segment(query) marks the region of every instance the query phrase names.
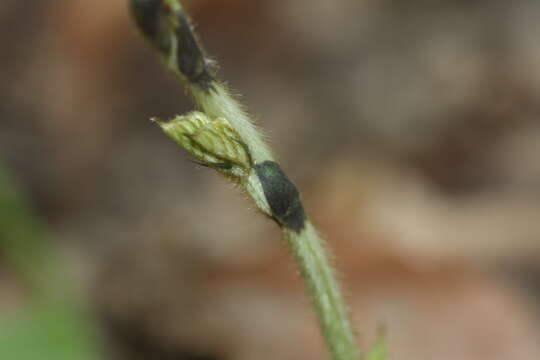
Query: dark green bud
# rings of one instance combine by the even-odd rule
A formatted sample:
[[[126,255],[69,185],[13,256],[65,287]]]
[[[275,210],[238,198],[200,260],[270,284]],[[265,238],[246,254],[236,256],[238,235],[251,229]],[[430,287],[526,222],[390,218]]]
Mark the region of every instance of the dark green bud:
[[[266,161],[255,165],[255,170],[260,181],[267,201],[271,209],[273,218],[282,226],[284,226],[296,232],[299,232],[304,229],[306,217],[303,207],[301,203],[299,193],[295,185],[290,181],[277,163],[272,161]]]
[[[163,0],[131,0],[131,11],[135,21],[142,33],[159,52],[167,56],[171,50],[171,31],[167,23],[167,15]]]
[[[134,19],[143,34],[169,63],[175,70],[180,72],[190,83],[195,84],[206,90],[211,89],[214,78],[209,66],[209,62],[205,57],[202,49],[193,31],[189,18],[178,1],[170,0],[131,0],[131,8]],[[173,53],[174,49],[173,44],[176,43],[176,53]],[[169,62],[173,59],[174,63]]]

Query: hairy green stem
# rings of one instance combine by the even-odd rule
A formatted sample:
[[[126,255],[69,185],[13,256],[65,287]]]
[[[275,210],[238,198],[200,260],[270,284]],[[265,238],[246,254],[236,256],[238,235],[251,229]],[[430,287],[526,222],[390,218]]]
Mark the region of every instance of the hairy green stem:
[[[306,282],[318,315],[322,330],[333,359],[359,359],[359,354],[354,333],[348,318],[347,309],[332,267],[330,263],[323,243],[313,225],[308,221],[305,230],[299,233],[285,229],[284,231],[302,275]]]
[[[278,224],[282,229],[313,301],[322,331],[333,360],[359,360],[359,352],[344,300],[337,280],[322,241],[304,211],[298,190],[275,161],[271,152],[257,128],[238,102],[230,94],[225,84],[217,80],[211,61],[206,58],[190,23],[189,17],[178,0],[131,0],[134,17],[142,32],[158,52],[168,68],[180,78],[194,98],[201,111],[178,116],[169,121],[155,120],[162,128],[165,133],[194,156],[200,164],[214,169],[241,186],[253,200],[259,210]]]

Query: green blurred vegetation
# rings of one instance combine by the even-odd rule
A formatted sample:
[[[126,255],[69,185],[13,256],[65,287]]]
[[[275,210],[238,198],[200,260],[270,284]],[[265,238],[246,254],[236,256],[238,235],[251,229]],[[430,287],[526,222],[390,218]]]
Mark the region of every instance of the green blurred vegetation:
[[[101,358],[98,349],[95,328],[86,306],[73,293],[69,279],[64,270],[61,259],[55,253],[53,247],[48,238],[44,225],[31,210],[21,191],[9,177],[6,169],[0,165],[0,257],[3,264],[12,272],[21,283],[27,297],[17,311],[8,314],[0,312],[0,360],[34,360],[38,359],[71,360],[88,360]]]
[[[385,333],[381,331],[376,342],[369,350],[365,356],[365,360],[388,360],[387,344],[386,337]]]

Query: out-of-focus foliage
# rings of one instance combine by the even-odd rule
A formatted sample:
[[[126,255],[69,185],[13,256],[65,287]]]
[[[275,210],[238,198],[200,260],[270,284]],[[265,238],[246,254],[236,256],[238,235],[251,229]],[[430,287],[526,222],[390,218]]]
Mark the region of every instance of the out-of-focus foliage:
[[[386,340],[384,336],[380,336],[376,343],[369,350],[365,356],[365,360],[387,360],[388,358],[387,349],[387,345]],[[399,359],[399,354],[397,354],[396,359]]]
[[[70,303],[55,302],[33,303],[25,309],[16,314],[10,314],[11,316],[2,315],[2,321],[0,321],[0,359],[35,360],[40,359],[47,360],[71,360],[75,359],[88,360],[102,359],[96,349],[95,335],[91,327],[91,320],[84,314],[84,310]]]
[[[0,254],[9,264],[12,272],[21,282],[27,296],[23,306],[8,313],[0,308],[0,359],[33,360],[39,359],[48,360],[99,360],[93,322],[84,306],[78,303],[72,292],[69,279],[66,275],[66,269],[52,248],[42,224],[30,210],[20,191],[9,179],[5,169],[0,165]]]

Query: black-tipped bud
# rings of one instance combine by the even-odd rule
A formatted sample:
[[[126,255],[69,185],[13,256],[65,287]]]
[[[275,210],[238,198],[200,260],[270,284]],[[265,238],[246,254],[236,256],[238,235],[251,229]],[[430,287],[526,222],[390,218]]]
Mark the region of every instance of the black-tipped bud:
[[[205,58],[203,51],[193,31],[190,21],[185,12],[179,10],[176,15],[178,19],[179,26],[176,32],[178,43],[177,55],[178,67],[184,76],[191,82],[200,85],[203,89],[207,89],[211,88],[214,79],[208,67],[209,62]]]
[[[136,23],[143,34],[159,52],[166,56],[171,50],[171,32],[167,27],[165,5],[163,0],[131,0],[131,11]]]
[[[271,209],[274,220],[279,224],[288,228],[298,233],[305,227],[306,214],[301,203],[299,193],[295,185],[290,181],[277,163],[272,161],[266,161],[259,164],[255,165],[255,170],[260,181],[267,201]]]
[[[190,82],[199,86],[205,90],[211,89],[214,78],[209,66],[210,62],[206,59],[194,33],[189,19],[179,2],[171,0],[131,0],[131,7],[134,19],[144,35],[151,43],[167,60],[175,59],[174,69],[180,72]],[[173,44],[176,44],[176,54],[173,53]]]

